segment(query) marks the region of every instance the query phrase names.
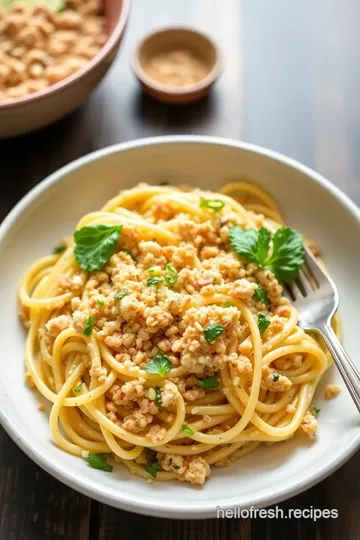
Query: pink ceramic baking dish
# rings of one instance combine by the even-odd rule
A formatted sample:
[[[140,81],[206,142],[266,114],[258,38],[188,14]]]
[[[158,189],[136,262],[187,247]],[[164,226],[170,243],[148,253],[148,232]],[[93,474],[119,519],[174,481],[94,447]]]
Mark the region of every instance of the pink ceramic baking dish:
[[[130,0],[104,0],[105,13],[108,23],[108,39],[100,51],[84,68],[63,80],[44,89],[20,98],[0,101],[0,138],[4,138],[23,134],[45,126],[59,119],[72,111],[82,103],[105,75],[113,61],[118,51],[128,18],[130,5]]]

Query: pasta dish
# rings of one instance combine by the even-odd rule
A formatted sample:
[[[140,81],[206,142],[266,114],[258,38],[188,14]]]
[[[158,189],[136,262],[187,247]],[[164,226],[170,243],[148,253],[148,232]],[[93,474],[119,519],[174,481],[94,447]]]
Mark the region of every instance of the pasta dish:
[[[293,437],[298,430],[314,439],[318,426],[312,399],[320,378],[330,363],[329,355],[320,340],[297,326],[297,310],[283,293],[283,283],[295,280],[303,261],[303,239],[298,231],[285,226],[275,202],[257,186],[242,181],[223,185],[218,193],[184,187],[140,185],[120,193],[100,210],[84,216],[78,224],[74,235],[28,269],[20,285],[20,315],[28,331],[26,346],[26,379],[51,405],[49,424],[53,440],[63,450],[87,460],[90,466],[108,472],[113,470],[112,462],[121,463],[133,473],[149,481],[176,479],[202,485],[214,466],[226,466],[263,444],[277,443]]]

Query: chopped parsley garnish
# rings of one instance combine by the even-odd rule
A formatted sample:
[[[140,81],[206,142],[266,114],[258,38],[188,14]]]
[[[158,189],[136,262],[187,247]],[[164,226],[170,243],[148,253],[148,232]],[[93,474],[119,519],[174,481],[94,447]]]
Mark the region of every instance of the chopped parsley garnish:
[[[106,472],[112,472],[113,470],[113,466],[109,464],[108,464],[106,455],[102,454],[89,454],[87,461],[90,466],[90,467]]]
[[[224,208],[225,204],[222,200],[216,199],[205,199],[200,202],[200,207],[212,210],[216,212],[221,210]]]
[[[145,371],[150,374],[157,374],[162,377],[166,375],[172,368],[172,364],[170,360],[166,355],[159,354],[149,362],[145,367]]]
[[[156,393],[155,402],[158,406],[162,406],[162,398],[161,389],[157,387],[155,390]]]
[[[199,379],[197,384],[198,384],[199,387],[205,389],[216,389],[219,387],[219,383],[218,379],[214,376],[210,377],[208,377],[203,379]]]
[[[77,230],[74,235],[75,242],[74,251],[76,260],[83,270],[92,271],[101,269],[104,265],[115,252],[117,243],[122,230],[122,225],[89,225]]]
[[[278,381],[280,376],[279,373],[275,372],[272,373],[272,378],[274,382],[277,382]]]
[[[227,308],[232,307],[233,304],[229,301],[225,301],[222,306],[223,308]]]
[[[318,416],[319,414],[321,409],[315,406],[312,406],[311,410],[316,414],[313,415]]]
[[[83,331],[83,334],[86,336],[90,336],[92,333],[94,325],[94,319],[92,315],[89,315],[87,322]]]
[[[53,250],[53,254],[59,254],[65,251],[66,249],[66,245],[60,245],[56,246]]]
[[[101,300],[97,300],[96,302],[99,307],[101,308],[105,307],[106,303],[105,301]]]
[[[173,285],[177,282],[178,278],[178,273],[174,266],[170,264],[167,264],[166,267],[165,280],[168,284],[172,286]]]
[[[213,323],[211,323],[206,326],[204,330],[204,334],[205,340],[209,343],[213,342],[214,341],[224,332],[224,327],[221,325]]]
[[[258,301],[266,305],[270,304],[269,303],[269,300],[268,295],[266,290],[260,286],[259,285],[255,291],[255,295]]]
[[[123,289],[118,293],[114,295],[114,299],[117,300],[122,300],[120,299],[124,298],[128,291],[128,289],[124,288],[126,289]]]
[[[259,267],[269,269],[280,282],[289,282],[294,281],[297,277],[300,269],[304,262],[304,249],[302,243],[302,237],[299,232],[288,227],[280,227],[272,237],[269,230],[263,227],[258,230],[252,229],[243,230],[240,226],[236,225],[231,228],[229,237],[231,246],[234,251]],[[270,242],[272,239],[272,254],[269,256]]]
[[[147,281],[147,286],[157,285],[158,284],[164,281],[165,280],[161,277],[157,276],[155,277],[149,278]]]
[[[194,433],[193,429],[189,426],[187,424],[183,424],[181,430],[184,434],[189,435],[193,435]]]
[[[74,392],[77,393],[81,392],[83,384],[81,381],[74,389]]]
[[[258,327],[261,335],[266,329],[267,329],[271,322],[269,317],[264,313],[260,312],[258,315]]]
[[[161,470],[161,467],[159,462],[157,458],[153,458],[151,462],[151,464],[146,467],[145,466],[145,471],[149,473],[153,478],[156,478],[157,474],[157,472]]]

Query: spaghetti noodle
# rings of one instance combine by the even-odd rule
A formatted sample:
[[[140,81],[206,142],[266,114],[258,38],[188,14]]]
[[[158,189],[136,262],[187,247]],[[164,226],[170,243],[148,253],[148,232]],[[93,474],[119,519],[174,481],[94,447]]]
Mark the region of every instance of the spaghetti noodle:
[[[77,456],[109,454],[135,474],[149,480],[180,480],[202,484],[210,474],[210,465],[225,466],[251,451],[263,442],[276,443],[292,437],[299,428],[313,438],[318,424],[309,408],[319,380],[330,363],[329,355],[319,340],[298,327],[296,309],[282,294],[282,287],[270,269],[261,268],[234,252],[229,243],[229,232],[233,226],[257,230],[263,227],[274,233],[284,222],[274,201],[256,185],[237,181],[223,187],[218,194],[178,187],[141,185],[121,193],[99,211],[88,214],[78,223],[75,239],[69,239],[52,254],[36,262],[25,274],[19,292],[22,319],[28,330],[26,349],[27,377],[52,405],[49,422],[53,439],[60,448]],[[99,244],[88,238],[79,239],[83,231],[99,234]]]

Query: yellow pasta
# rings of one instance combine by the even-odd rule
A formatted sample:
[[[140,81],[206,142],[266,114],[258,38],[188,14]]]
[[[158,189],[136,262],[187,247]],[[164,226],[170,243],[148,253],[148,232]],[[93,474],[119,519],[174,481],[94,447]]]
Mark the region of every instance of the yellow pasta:
[[[245,229],[266,228],[273,233],[284,224],[279,209],[270,196],[257,186],[242,181],[227,184],[217,193],[182,187],[141,185],[122,192],[98,211],[85,216],[78,222],[77,231],[111,229],[118,235],[103,264],[90,270],[79,258],[76,239],[67,240],[64,249],[35,263],[24,275],[19,291],[21,316],[28,330],[25,355],[27,378],[51,405],[49,424],[54,442],[66,452],[85,458],[92,454],[107,454],[123,464],[133,473],[147,480],[183,480],[201,485],[211,473],[210,465],[224,466],[249,453],[262,443],[276,443],[292,437],[299,429],[311,438],[316,435],[317,421],[309,409],[318,382],[332,360],[321,341],[297,327],[297,309],[283,296],[281,285],[270,270],[260,268],[232,250],[228,233],[235,224]],[[266,319],[266,328],[261,328],[259,314]],[[260,288],[265,296],[256,295]]]

